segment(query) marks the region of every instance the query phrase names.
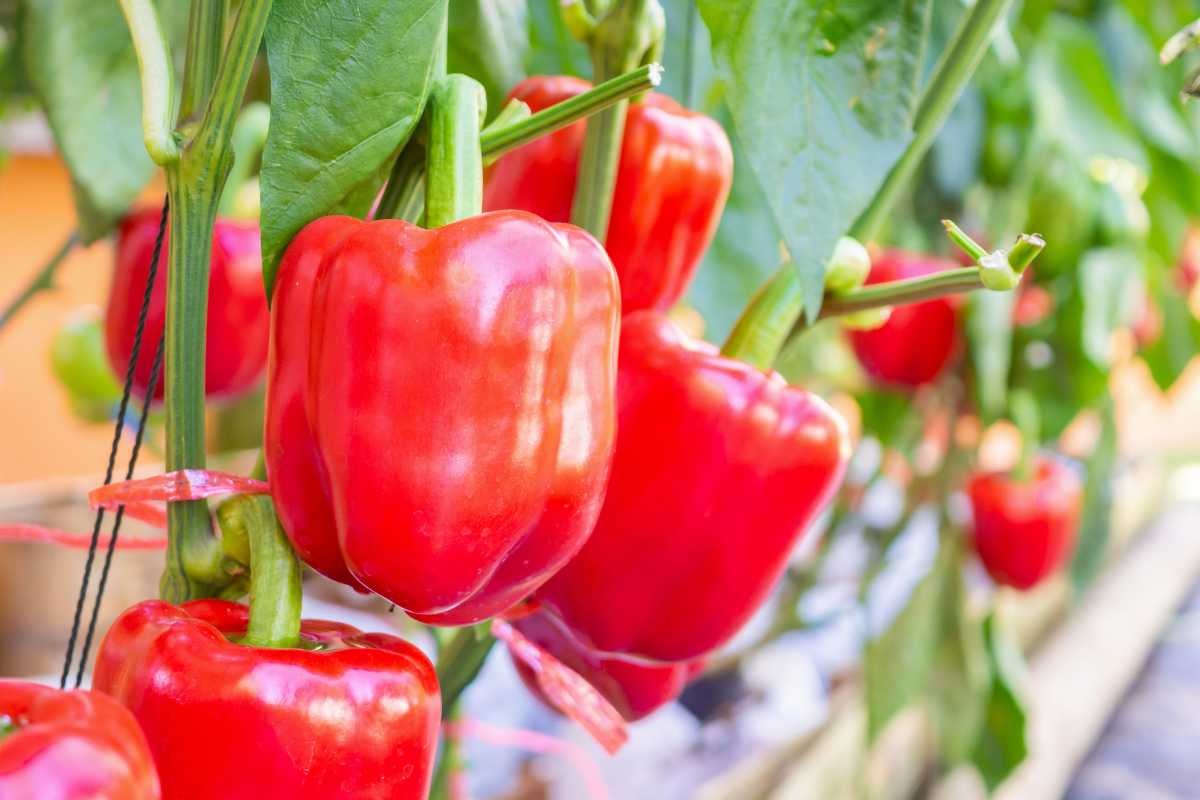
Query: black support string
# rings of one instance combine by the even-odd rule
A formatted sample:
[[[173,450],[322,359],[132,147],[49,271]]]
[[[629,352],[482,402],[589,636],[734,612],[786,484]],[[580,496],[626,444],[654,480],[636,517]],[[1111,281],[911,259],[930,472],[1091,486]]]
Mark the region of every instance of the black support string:
[[[132,390],[134,374],[139,360],[145,323],[153,291],[168,219],[169,198],[164,198],[152,259],[136,328],[132,350],[126,374],[103,485],[111,484]],[[106,509],[100,507],[97,511],[87,555],[60,680],[60,687],[65,689],[73,660],[89,584]],[[120,506],[117,511],[85,640],[81,653],[75,685],[80,686],[87,656],[93,636],[98,613],[123,515],[124,507]],[[145,428],[161,365],[163,343],[161,337],[157,347],[150,384],[147,390],[127,471],[127,479],[132,476]]]

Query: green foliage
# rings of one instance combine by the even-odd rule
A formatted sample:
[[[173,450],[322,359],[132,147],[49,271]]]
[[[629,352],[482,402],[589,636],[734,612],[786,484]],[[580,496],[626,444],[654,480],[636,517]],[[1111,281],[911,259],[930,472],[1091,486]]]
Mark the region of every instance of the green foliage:
[[[264,280],[269,290],[286,243],[309,221],[330,213],[366,214],[384,180],[390,162],[415,129],[428,94],[437,51],[446,25],[446,0],[413,0],[400,4],[383,0],[295,0],[274,4],[266,32],[266,51],[271,74],[271,124],[263,157],[261,177]]]
[[[929,0],[859,0],[830,6],[810,0],[699,0],[698,6],[711,35],[715,59],[736,130],[771,211],[801,275],[807,314],[813,318],[820,307],[824,266],[836,242],[862,212],[912,136],[912,121],[928,23]]]
[[[1012,353],[1013,327],[1012,317],[1017,292],[974,292],[968,300],[965,325],[969,345],[977,405],[985,423],[993,422],[1003,413],[1007,400]]]
[[[489,117],[499,111],[509,90],[525,77],[525,63],[530,51],[527,0],[449,0],[447,67],[449,72],[466,74],[478,80],[486,89]]]
[[[118,3],[87,0],[26,0],[21,34],[25,71],[48,120],[58,148],[71,175],[81,240],[87,244],[106,234],[126,212],[156,169],[146,152],[142,137],[140,86],[131,38]],[[162,3],[165,29],[178,31],[177,4]]]
[[[529,75],[547,74],[558,74],[590,77],[591,71],[590,59],[585,46],[573,39],[563,23],[559,8],[560,0],[527,0],[530,46],[527,57],[526,70]]]
[[[1019,650],[998,625],[993,615],[989,615],[982,624],[990,677],[990,685],[986,703],[983,725],[971,758],[989,791],[996,789],[1028,755],[1027,728],[1027,715],[1021,691],[1025,678],[1024,664]]]

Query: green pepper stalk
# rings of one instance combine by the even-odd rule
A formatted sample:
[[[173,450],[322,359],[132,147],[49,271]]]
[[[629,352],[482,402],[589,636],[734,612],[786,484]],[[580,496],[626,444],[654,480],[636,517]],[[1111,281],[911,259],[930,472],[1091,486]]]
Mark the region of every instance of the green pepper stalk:
[[[436,228],[481,213],[483,200],[483,171],[480,144],[480,130],[486,111],[486,94],[478,82],[464,75],[452,74],[439,80],[431,92],[429,113],[425,220],[429,228]]]
[[[216,511],[226,553],[236,553],[235,559],[248,565],[250,572],[249,622],[243,643],[249,646],[282,648],[298,646],[300,639],[302,590],[300,564],[276,516],[271,498],[265,495],[239,495],[223,503]]]
[[[617,0],[601,19],[593,21],[578,2],[564,4],[565,20],[576,35],[585,39],[591,49],[595,82],[599,83],[629,71],[645,61],[654,61],[661,49],[665,31],[665,15],[658,0]],[[586,230],[603,244],[606,237],[628,104],[629,100],[622,100],[589,119],[581,155],[571,217],[573,223]]]

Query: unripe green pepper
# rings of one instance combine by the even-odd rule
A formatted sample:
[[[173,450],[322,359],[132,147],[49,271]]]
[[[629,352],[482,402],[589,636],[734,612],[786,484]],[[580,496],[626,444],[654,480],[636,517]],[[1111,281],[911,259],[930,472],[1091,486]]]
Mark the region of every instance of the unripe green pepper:
[[[121,387],[108,362],[98,309],[87,308],[73,315],[55,335],[51,348],[51,361],[53,373],[67,393],[72,410],[80,418],[89,422],[103,422],[109,420],[121,396]]]

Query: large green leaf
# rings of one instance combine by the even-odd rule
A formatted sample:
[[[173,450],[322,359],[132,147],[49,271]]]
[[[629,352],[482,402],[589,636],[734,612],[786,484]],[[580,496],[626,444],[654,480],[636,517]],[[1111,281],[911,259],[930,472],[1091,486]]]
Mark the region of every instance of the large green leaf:
[[[421,114],[430,88],[435,56],[446,22],[447,0],[291,0],[274,4],[266,32],[266,47],[271,76],[271,125],[263,156],[261,179],[264,278],[269,292],[281,253],[293,236],[312,219],[331,213],[365,214],[384,179],[385,166],[411,134]]]
[[[525,77],[525,63],[529,50],[529,31],[526,0],[449,0],[447,71],[466,74],[478,80],[487,90],[489,116],[499,111],[509,90]]]
[[[23,47],[26,73],[45,112],[59,150],[71,176],[81,239],[86,243],[105,235],[124,214],[156,169],[145,150],[141,127],[140,81],[130,35],[118,3],[92,0],[25,0]],[[164,4],[164,12],[177,4]]]
[[[939,647],[930,687],[930,699],[941,752],[946,763],[955,764],[969,760],[978,743],[984,726],[992,678],[981,620],[970,612],[966,602],[966,593],[960,570],[948,579],[946,593],[943,601],[944,635]]]
[[[837,241],[866,206],[909,141],[928,24],[929,0],[849,0],[835,4],[814,0],[699,0],[699,7],[712,39],[712,46],[734,122],[747,156],[745,161],[755,173],[801,277],[807,313],[813,318],[821,303],[824,265]]]
[[[1087,587],[1098,573],[1107,553],[1112,527],[1113,483],[1117,454],[1116,425],[1111,397],[1106,397],[1100,408],[1101,427],[1099,440],[1087,463],[1087,477],[1077,545],[1070,568],[1070,573],[1074,590],[1079,594]]]
[[[995,790],[1027,756],[1026,724],[1027,716],[1021,690],[1025,677],[1024,663],[1017,647],[997,624],[993,616],[989,615],[983,627],[992,681],[982,732],[971,758],[989,791]]]

